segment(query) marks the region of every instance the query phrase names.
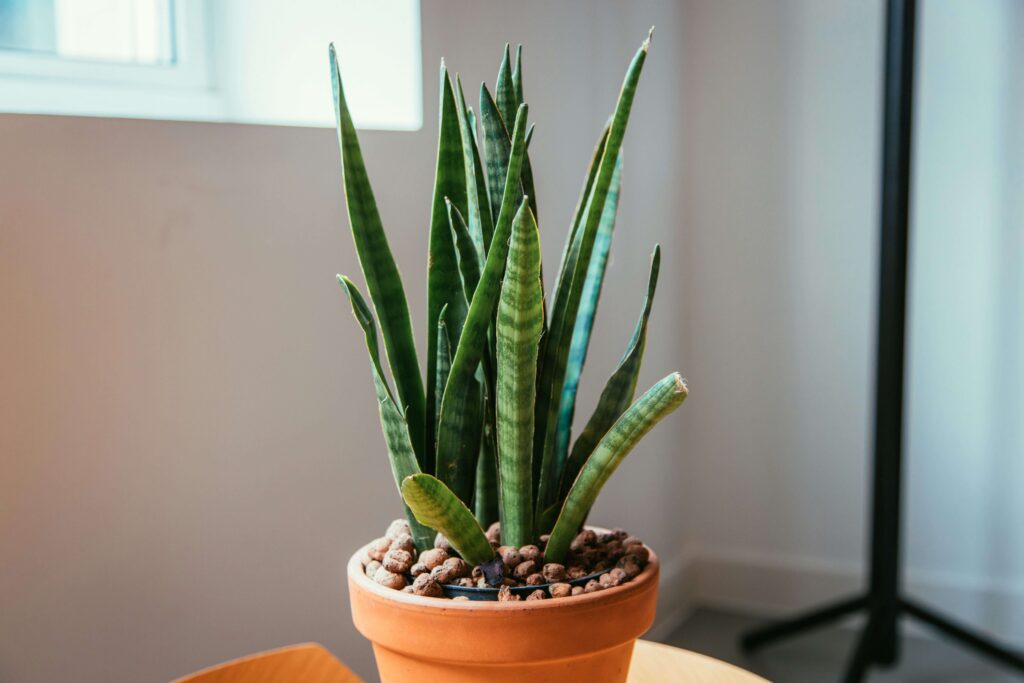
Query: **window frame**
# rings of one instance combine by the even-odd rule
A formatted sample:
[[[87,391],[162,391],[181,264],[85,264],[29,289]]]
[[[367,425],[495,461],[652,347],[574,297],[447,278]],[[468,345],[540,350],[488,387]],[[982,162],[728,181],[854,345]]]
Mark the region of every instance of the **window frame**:
[[[166,119],[206,119],[222,114],[223,105],[214,87],[213,64],[211,57],[210,7],[207,0],[174,0],[174,62],[169,64],[132,64],[92,60],[62,58],[57,55],[0,49],[0,111],[6,113],[130,117]]]

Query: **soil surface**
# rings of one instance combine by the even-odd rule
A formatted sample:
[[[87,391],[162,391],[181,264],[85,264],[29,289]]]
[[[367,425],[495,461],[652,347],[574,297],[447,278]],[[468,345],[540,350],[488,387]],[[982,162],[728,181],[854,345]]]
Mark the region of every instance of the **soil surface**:
[[[462,591],[476,595],[487,594],[477,599],[495,599],[503,601],[562,599],[603,590],[628,582],[641,573],[649,560],[649,550],[640,540],[619,529],[603,532],[585,529],[572,542],[565,564],[545,563],[542,549],[537,544],[518,547],[500,545],[500,526],[496,522],[486,532],[495,552],[495,559],[483,566],[472,566],[461,558],[442,535],[438,534],[433,548],[417,553],[406,521],[399,519],[390,524],[384,536],[372,541],[361,560],[366,575],[383,586],[427,597],[445,598],[452,594],[454,600],[468,600],[467,595],[459,595],[459,588],[491,589],[484,591]],[[547,536],[540,536],[541,543],[547,542]]]

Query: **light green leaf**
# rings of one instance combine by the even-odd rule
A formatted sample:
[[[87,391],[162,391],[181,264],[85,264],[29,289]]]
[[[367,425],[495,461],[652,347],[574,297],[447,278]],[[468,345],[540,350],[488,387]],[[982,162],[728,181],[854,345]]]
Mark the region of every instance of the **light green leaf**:
[[[541,265],[540,243],[536,224],[525,200],[514,221],[505,275],[499,302],[496,327],[497,341],[497,425],[500,492],[501,532],[503,544],[520,547],[534,540],[533,515],[532,462],[533,432],[538,344],[543,330],[543,296],[540,279]]]
[[[376,328],[372,312],[354,284],[349,279],[339,275],[338,279],[349,300],[354,317],[363,329],[367,348],[370,358],[374,385],[378,400],[378,407],[392,471],[396,484],[400,490],[402,481],[405,477],[419,473],[420,469],[414,452],[406,419],[395,403],[383,373],[380,362]],[[407,508],[407,514],[417,550],[426,550],[433,546],[434,532],[417,521]]]
[[[417,474],[406,478],[401,484],[401,492],[405,501],[419,522],[436,529],[445,536],[453,548],[468,562],[474,565],[482,564],[494,558],[495,553],[487,539],[484,532],[468,507],[440,480],[427,474]]]
[[[641,438],[645,435],[663,418],[680,406],[687,396],[687,388],[678,373],[673,373],[656,384],[625,412],[602,439],[584,466],[571,488],[552,531],[545,549],[545,561],[563,563],[571,542],[576,535],[604,484]]]
[[[642,311],[628,347],[616,369],[607,381],[594,412],[574,445],[563,472],[561,489],[565,494],[597,443],[631,403],[634,395],[646,342],[648,323],[655,294],[660,266],[660,247],[656,246],[652,259],[646,295]]]

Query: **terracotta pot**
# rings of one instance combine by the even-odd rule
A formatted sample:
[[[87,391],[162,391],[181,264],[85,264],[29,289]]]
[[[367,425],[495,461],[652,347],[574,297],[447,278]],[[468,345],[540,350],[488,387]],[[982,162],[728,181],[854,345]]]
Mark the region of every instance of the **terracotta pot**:
[[[514,602],[458,601],[417,596],[378,585],[365,576],[360,560],[365,549],[361,549],[349,559],[348,576],[353,620],[358,630],[372,642],[382,683],[523,683],[625,683],[635,640],[649,628],[654,620],[659,568],[657,556],[651,551],[649,564],[636,579],[610,589],[569,598]]]

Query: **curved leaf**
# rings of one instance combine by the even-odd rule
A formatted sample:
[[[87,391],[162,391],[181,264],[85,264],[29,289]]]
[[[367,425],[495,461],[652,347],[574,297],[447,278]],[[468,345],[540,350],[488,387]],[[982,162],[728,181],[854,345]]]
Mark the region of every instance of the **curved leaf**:
[[[482,529],[470,510],[466,506],[445,484],[433,476],[425,474],[417,474],[408,477],[401,483],[401,492],[404,499],[418,521],[437,530],[445,536],[453,548],[467,561],[475,565],[484,563],[492,559],[495,554]]]
[[[616,369],[607,381],[593,414],[573,446],[572,452],[566,463],[562,478],[561,490],[566,493],[598,442],[631,403],[634,395],[646,342],[648,322],[655,294],[660,266],[660,247],[656,246],[652,258],[647,291],[641,314],[628,347]]]
[[[640,439],[645,435],[663,418],[680,406],[687,396],[687,387],[678,373],[673,373],[660,381],[649,390],[625,412],[603,438],[580,472],[571,488],[552,531],[545,549],[545,559],[549,562],[563,563],[571,542],[578,532],[582,523],[607,480]]]
[[[354,284],[346,277],[339,275],[338,279],[349,300],[353,314],[363,330],[370,358],[374,384],[378,400],[379,412],[392,471],[397,486],[401,491],[401,482],[408,476],[419,473],[420,469],[413,448],[406,418],[395,404],[381,367],[377,342],[377,334],[372,312]],[[406,510],[415,545],[419,551],[433,547],[434,532],[421,524]]]
[[[500,492],[499,497],[502,543],[519,547],[532,543],[534,535],[533,518],[532,453],[538,346],[543,328],[543,296],[540,279],[541,263],[540,243],[536,224],[525,199],[514,222],[505,275],[499,302],[496,327],[497,343],[497,427]]]
[[[383,340],[401,404],[406,408],[413,445],[420,465],[424,465],[426,457],[424,436],[426,407],[424,388],[415,346],[407,301],[400,275],[388,244],[363,159],[355,129],[345,98],[334,48],[331,44],[329,54],[338,135],[343,173],[343,184],[350,225],[359,260],[374,307],[379,315]]]

